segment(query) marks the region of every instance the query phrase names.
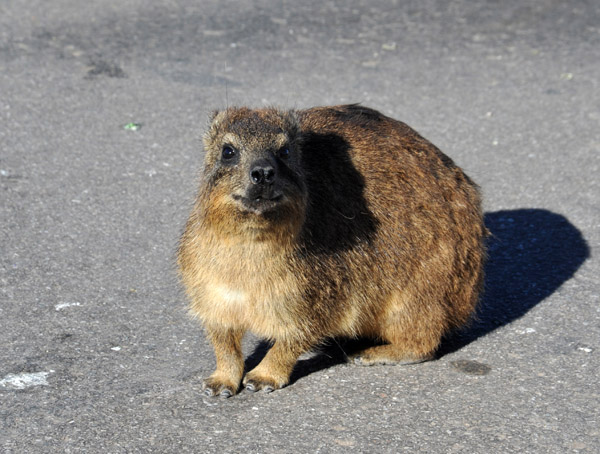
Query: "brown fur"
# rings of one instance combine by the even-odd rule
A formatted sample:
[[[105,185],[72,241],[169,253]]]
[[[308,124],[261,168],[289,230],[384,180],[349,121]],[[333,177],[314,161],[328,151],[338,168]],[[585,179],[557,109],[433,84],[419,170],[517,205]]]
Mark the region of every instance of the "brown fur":
[[[200,318],[215,349],[218,369],[205,382],[206,394],[235,395],[243,378],[242,336],[248,330],[275,343],[261,363],[244,377],[244,385],[251,390],[273,390],[286,385],[298,356],[330,336],[375,337],[386,344],[365,349],[354,360],[359,364],[418,362],[432,358],[445,332],[465,324],[473,313],[482,287],[485,233],[477,187],[448,157],[406,125],[365,107],[353,105],[294,110],[232,108],[216,114],[205,137],[205,165],[198,197],[181,240],[178,261],[193,313]],[[284,196],[276,202],[253,201],[257,190],[249,175],[258,158],[275,166],[277,178],[272,190]],[[237,161],[227,165],[221,157],[223,146],[235,148]],[[287,157],[277,154],[286,147],[290,152]]]

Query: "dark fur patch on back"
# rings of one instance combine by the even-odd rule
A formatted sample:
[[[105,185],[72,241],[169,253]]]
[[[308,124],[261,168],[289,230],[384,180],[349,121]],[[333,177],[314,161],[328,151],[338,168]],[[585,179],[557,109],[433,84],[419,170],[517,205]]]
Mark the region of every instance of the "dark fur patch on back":
[[[361,104],[352,104],[350,105],[346,105],[332,111],[332,112],[339,121],[363,128],[372,129],[377,128],[380,124],[382,122],[387,119],[384,115],[377,111],[360,105]]]

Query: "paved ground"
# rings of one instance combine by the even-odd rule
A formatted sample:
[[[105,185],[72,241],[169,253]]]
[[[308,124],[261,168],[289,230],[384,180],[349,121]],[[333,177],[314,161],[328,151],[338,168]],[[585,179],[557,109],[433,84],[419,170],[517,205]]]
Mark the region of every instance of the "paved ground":
[[[598,452],[600,448],[600,323],[599,300],[600,178],[600,5],[594,1],[363,1],[217,1],[147,2],[142,0],[82,2],[74,0],[0,2],[0,451],[8,453],[235,452],[396,452],[533,453]],[[174,249],[194,193],[202,152],[199,140],[209,111],[230,104],[304,106],[359,101],[409,123],[453,157],[482,186],[491,240],[486,294],[478,321],[471,330],[444,343],[439,360],[415,366],[363,368],[345,365],[337,345],[299,363],[292,386],[271,394],[243,393],[228,400],[204,398],[199,383],[213,368],[213,354],[196,322],[189,318],[174,268]],[[244,347],[252,362],[261,356],[253,338]],[[123,129],[130,121],[143,125],[137,131]]]

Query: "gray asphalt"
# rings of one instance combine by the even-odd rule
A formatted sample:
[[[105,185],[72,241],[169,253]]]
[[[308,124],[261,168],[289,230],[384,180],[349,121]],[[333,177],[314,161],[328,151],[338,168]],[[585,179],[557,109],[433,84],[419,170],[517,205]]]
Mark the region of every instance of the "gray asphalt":
[[[7,453],[365,452],[482,453],[595,453],[600,451],[600,294],[598,249],[600,236],[600,4],[596,1],[365,1],[214,1],[148,2],[144,1],[8,0],[0,3],[0,452]],[[413,366],[364,368],[344,364],[341,348],[333,342],[299,362],[291,386],[270,394],[244,392],[228,400],[203,397],[200,380],[214,369],[213,353],[197,322],[189,317],[174,266],[174,250],[193,197],[202,155],[200,138],[210,111],[230,105],[302,107],[358,101],[408,123],[450,155],[481,186],[485,199],[486,222],[492,233],[485,294],[477,322],[468,330],[445,340],[436,361]],[[244,348],[251,364],[265,351],[257,339],[248,338]],[[137,131],[123,128],[130,123],[142,124]]]

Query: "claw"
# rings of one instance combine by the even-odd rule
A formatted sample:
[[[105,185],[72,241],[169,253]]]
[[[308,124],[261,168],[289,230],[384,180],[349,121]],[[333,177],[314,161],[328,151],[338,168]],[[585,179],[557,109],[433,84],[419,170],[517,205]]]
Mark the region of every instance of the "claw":
[[[255,392],[262,391],[266,393],[270,393],[282,387],[284,387],[265,383],[261,383],[260,381],[249,380],[251,381],[246,382],[244,386],[248,391],[253,393]]]
[[[214,394],[213,395],[213,390],[209,388],[207,388],[203,390],[203,394],[208,397],[212,397]]]
[[[365,361],[363,357],[359,355],[360,356],[355,356],[353,359],[353,363],[356,365],[364,366],[368,366],[371,365],[371,364]]]
[[[220,392],[220,396],[224,398],[228,398],[232,396],[232,394],[230,390],[229,389],[225,389]]]

